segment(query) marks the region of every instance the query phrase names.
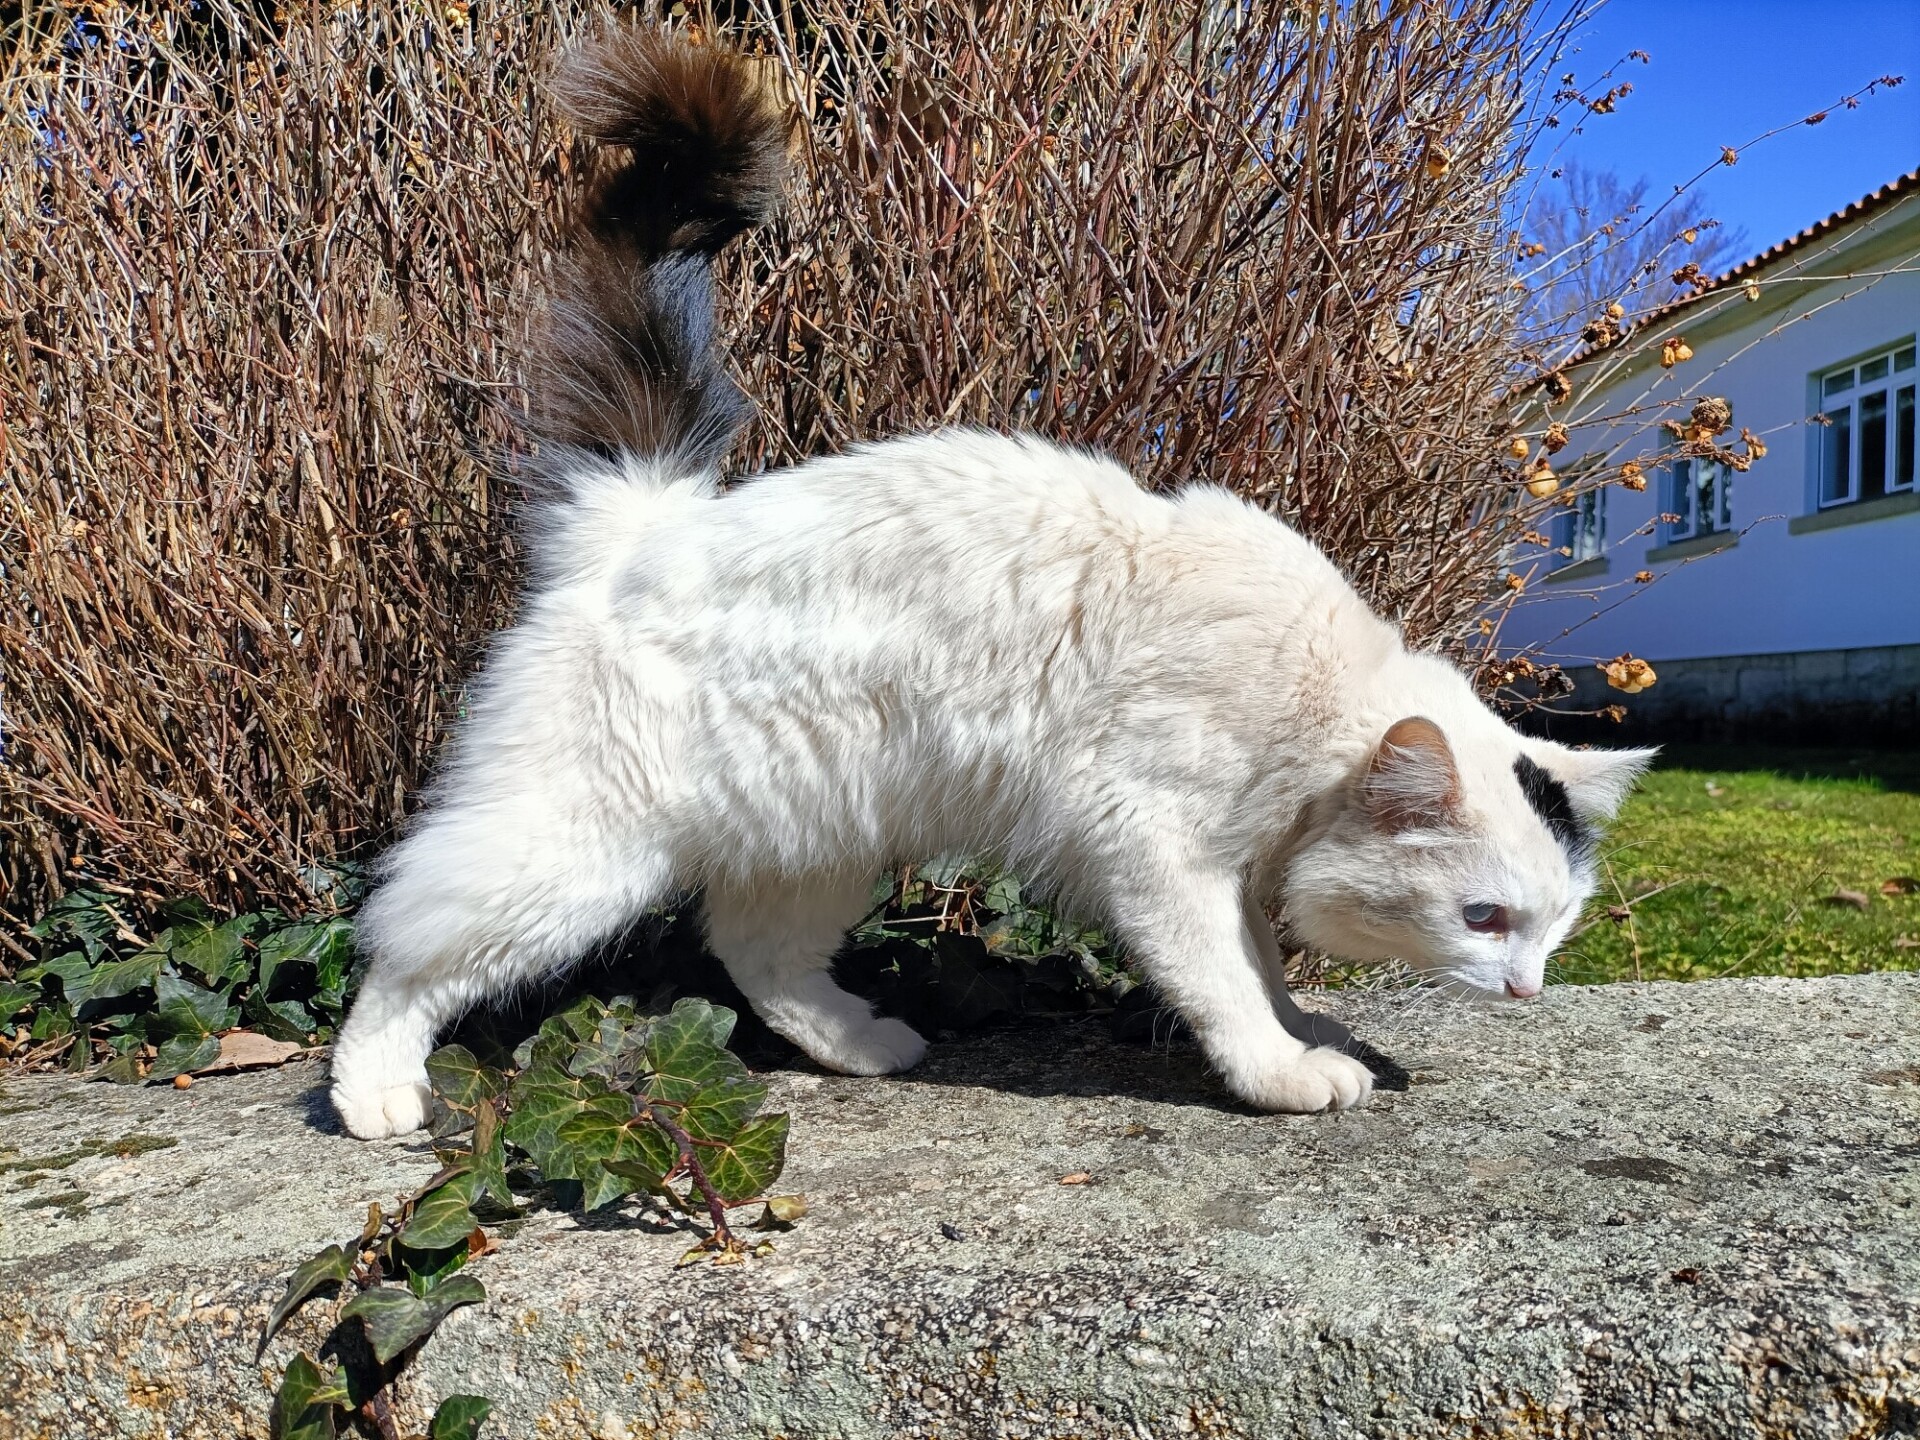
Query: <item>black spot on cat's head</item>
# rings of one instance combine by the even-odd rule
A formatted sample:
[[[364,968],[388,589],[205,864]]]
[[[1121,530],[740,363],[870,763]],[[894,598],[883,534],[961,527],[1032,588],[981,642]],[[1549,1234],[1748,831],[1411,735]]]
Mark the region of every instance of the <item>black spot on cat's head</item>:
[[[1514,769],[1524,796],[1575,865],[1590,864],[1596,844],[1594,833],[1575,815],[1566,787],[1529,757],[1522,755],[1515,760]]]

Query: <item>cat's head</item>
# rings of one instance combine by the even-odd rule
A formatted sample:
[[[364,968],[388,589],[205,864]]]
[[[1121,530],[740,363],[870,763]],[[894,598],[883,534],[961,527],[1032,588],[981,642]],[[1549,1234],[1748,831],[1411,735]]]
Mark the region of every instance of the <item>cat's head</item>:
[[[1387,729],[1358,773],[1326,800],[1316,832],[1289,865],[1283,896],[1290,929],[1305,944],[1351,960],[1402,959],[1433,978],[1522,999],[1544,984],[1545,967],[1595,888],[1598,826],[1612,817],[1656,752],[1649,750],[1579,750],[1521,736],[1495,721],[1465,724],[1454,739],[1429,719],[1410,716]]]

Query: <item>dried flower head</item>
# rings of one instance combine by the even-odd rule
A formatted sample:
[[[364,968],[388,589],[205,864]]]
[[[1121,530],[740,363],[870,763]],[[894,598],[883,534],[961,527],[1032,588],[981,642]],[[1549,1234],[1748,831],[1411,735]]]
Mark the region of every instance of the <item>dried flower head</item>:
[[[1628,694],[1637,694],[1653,685],[1658,677],[1649,663],[1628,653],[1624,653],[1614,659],[1602,663],[1597,667],[1602,670],[1609,685]]]
[[[1675,336],[1663,341],[1660,353],[1660,363],[1663,369],[1669,369],[1692,358],[1694,352],[1682,337]]]
[[[1636,491],[1643,491],[1648,487],[1641,462],[1630,460],[1622,464],[1619,475],[1619,482],[1626,488]]]
[[[1543,446],[1549,454],[1557,453],[1565,448],[1569,442],[1569,435],[1566,425],[1560,422],[1554,422],[1549,425],[1543,439]]]
[[[1729,401],[1721,397],[1704,396],[1696,400],[1690,412],[1690,420],[1695,431],[1704,431],[1707,437],[1717,436],[1732,425],[1732,409]]]

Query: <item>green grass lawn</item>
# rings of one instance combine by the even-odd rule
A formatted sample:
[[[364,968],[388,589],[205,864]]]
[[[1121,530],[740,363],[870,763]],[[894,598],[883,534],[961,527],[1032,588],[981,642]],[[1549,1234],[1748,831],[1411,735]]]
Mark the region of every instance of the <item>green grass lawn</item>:
[[[1585,983],[1622,979],[1700,979],[1731,975],[1814,975],[1886,969],[1920,970],[1920,893],[1896,893],[1920,875],[1920,754],[1672,747],[1629,802],[1604,845],[1600,891],[1586,924],[1564,946],[1556,979]],[[1865,907],[1829,898],[1844,890],[1865,898]]]

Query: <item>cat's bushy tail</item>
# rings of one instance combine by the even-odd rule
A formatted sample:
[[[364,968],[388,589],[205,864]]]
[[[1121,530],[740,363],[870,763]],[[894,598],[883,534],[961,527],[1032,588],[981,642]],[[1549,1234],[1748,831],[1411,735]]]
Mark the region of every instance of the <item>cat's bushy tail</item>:
[[[742,56],[712,43],[698,44],[664,29],[608,18],[564,52],[550,86],[559,111],[595,146],[575,200],[566,249],[557,257],[530,367],[530,422],[544,449],[559,458],[582,449],[608,458],[633,456],[687,469],[712,469],[728,449],[748,409],[714,345],[711,259],[736,236],[766,220],[780,198],[788,169],[789,118]]]

